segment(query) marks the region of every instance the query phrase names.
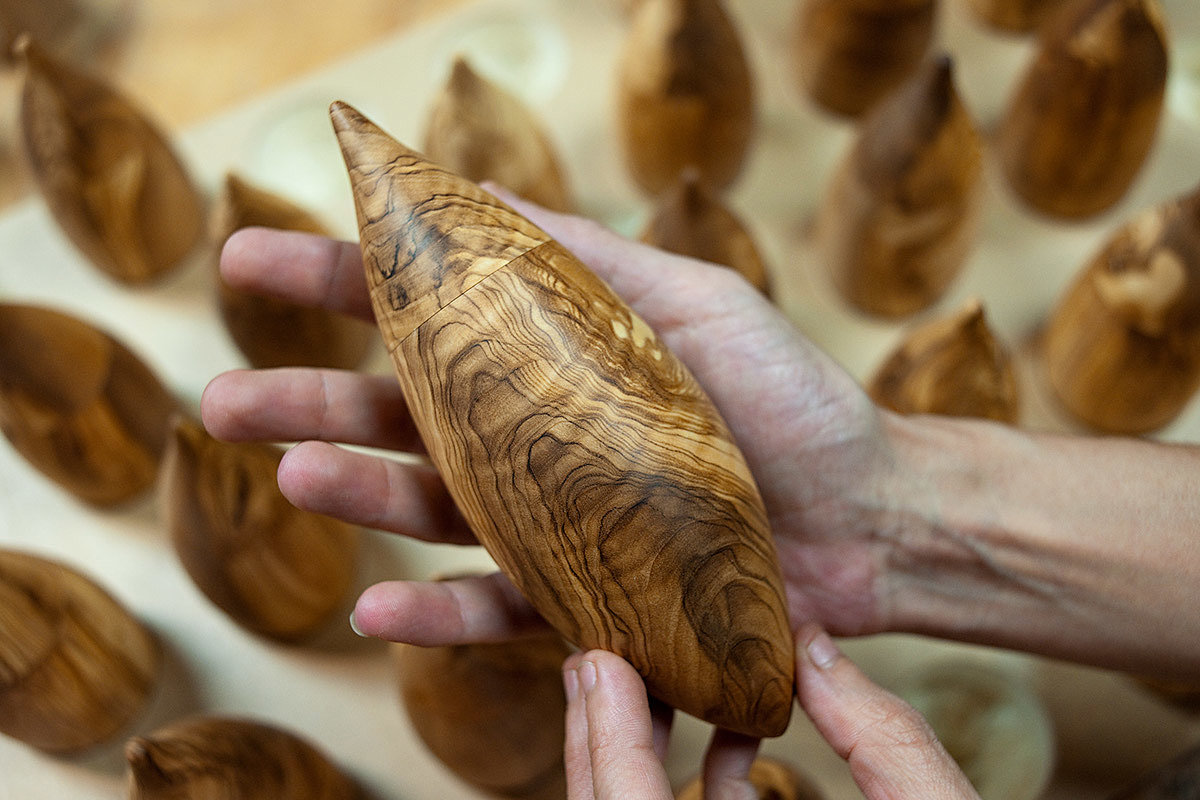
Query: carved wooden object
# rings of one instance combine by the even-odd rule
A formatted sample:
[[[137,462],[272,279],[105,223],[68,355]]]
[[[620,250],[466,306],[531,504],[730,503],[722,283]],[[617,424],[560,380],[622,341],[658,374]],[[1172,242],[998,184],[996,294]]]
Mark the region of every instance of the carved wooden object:
[[[766,756],[759,756],[752,764],[749,771],[749,779],[756,792],[757,800],[823,800],[824,794],[805,776],[788,763]],[[676,800],[703,800],[703,782],[697,777],[681,789],[676,795]]]
[[[80,751],[116,737],[145,707],[158,674],[159,648],[151,633],[107,592],[75,569],[40,556],[11,550],[0,550],[0,732],[43,750],[58,752]]]
[[[659,199],[652,215],[639,235],[642,241],[664,250],[732,268],[765,295],[770,296],[771,290],[769,273],[752,235],[741,219],[718,197],[706,188],[695,170],[687,169],[672,188]]]
[[[989,26],[998,30],[1013,33],[1026,33],[1035,31],[1057,13],[1068,6],[1072,0],[968,0],[968,4],[982,21]]]
[[[1043,354],[1048,380],[1065,408],[1080,421],[1103,432],[1134,434],[1155,431],[1175,419],[1200,387],[1200,195],[1200,191],[1141,212],[1116,230],[1091,261],[1084,266],[1052,312],[1044,335]]]
[[[178,409],[178,403],[144,362],[112,336],[69,314],[45,308],[18,304],[0,304],[0,430],[31,465],[81,500],[99,506],[111,506],[137,497],[154,483],[167,438],[170,418]]]
[[[218,305],[225,325],[236,345],[254,368],[305,366],[353,369],[362,363],[376,337],[373,327],[358,320],[321,309],[249,292],[231,286],[217,275]],[[213,220],[213,235],[217,253],[230,235],[242,228],[255,226],[331,235],[325,225],[313,215],[286,198],[253,185],[233,174],[228,174]]]
[[[623,301],[556,241],[477,186],[426,161],[340,102],[331,112],[354,188],[364,262],[374,308],[408,404],[430,454],[463,514],[494,559],[553,626],[580,647],[609,649],[631,660],[655,695],[676,707],[720,726],[757,735],[777,735],[785,729],[791,712],[793,653],[777,560],[758,490],[722,419],[690,373]]]
[[[868,386],[869,395],[881,405],[903,414],[927,413],[985,418],[1012,424],[1017,422],[1019,409],[1017,384],[1011,355],[990,330],[982,305],[976,300],[970,300],[957,312],[922,324],[910,331],[881,365]]]
[[[313,744],[291,732],[253,719],[211,716],[199,716],[176,721],[146,736],[133,737],[126,744],[128,800],[245,800],[288,798],[292,800],[356,800],[364,796],[357,784]]]
[[[1123,197],[1139,173],[1157,137],[1169,64],[1159,0],[1084,0],[1054,18],[1042,31],[1036,56],[1010,102],[996,139],[999,160],[1010,188],[1032,208],[1050,216],[1069,219],[1085,218],[1109,209]]]
[[[554,210],[569,211],[573,205],[560,159],[542,122],[514,95],[478,74],[465,59],[459,57],[454,64],[447,83],[433,104],[425,129],[424,150],[431,159],[473,181],[493,180],[519,195]]]
[[[693,167],[714,191],[724,190],[738,178],[755,133],[755,91],[740,34],[718,0],[643,0],[636,8],[619,60],[617,82],[618,124],[629,174],[642,190],[657,197],[671,187],[685,168]]]
[[[357,528],[329,517],[305,512],[290,504],[277,488],[276,473],[283,449],[262,443],[227,443],[211,438],[199,424],[182,417],[177,420],[163,469],[163,509],[175,549],[190,576],[207,597],[238,623],[255,632],[282,640],[297,640],[318,631],[343,604],[354,574],[358,540]]]
[[[868,314],[894,319],[926,309],[940,299],[961,271],[975,241],[978,225],[982,176],[982,141],[974,122],[955,89],[952,62],[946,56],[926,63],[911,79],[881,102],[864,120],[857,139],[831,179],[818,222],[819,247],[839,294],[853,307]]]
[[[937,8],[934,0],[803,0],[797,20],[792,55],[798,82],[803,94],[826,111],[852,118],[859,117],[908,79],[926,56],[933,38]]]
[[[413,727],[431,752],[458,777],[491,795],[526,800],[559,800],[567,793],[563,761],[565,701],[562,689],[562,664],[572,650],[556,633],[504,642],[427,648],[404,645],[397,647],[397,671],[403,702]]]
[[[21,109],[21,122],[26,152],[39,188],[55,220],[73,243],[94,265],[119,281],[138,285],[159,278],[181,263],[203,237],[206,203],[164,134],[121,93],[86,72],[59,61],[28,41],[22,49],[26,70]]]

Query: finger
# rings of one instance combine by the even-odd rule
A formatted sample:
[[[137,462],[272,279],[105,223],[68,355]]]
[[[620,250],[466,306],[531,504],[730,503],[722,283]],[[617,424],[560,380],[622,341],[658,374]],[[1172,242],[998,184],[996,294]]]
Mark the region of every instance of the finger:
[[[651,713],[654,752],[660,761],[665,761],[668,753],[670,733],[673,725],[675,711],[672,707],[654,697],[650,697],[649,702]]]
[[[279,489],[291,503],[301,509],[334,517],[359,525],[400,534],[425,541],[458,544],[478,544],[434,467],[427,464],[400,462],[370,454],[348,450],[325,442],[311,441],[300,443],[286,452],[278,469]]]
[[[749,772],[758,752],[760,739],[717,728],[714,733],[705,757],[702,773],[705,800],[757,800],[758,792],[750,781]]]
[[[547,631],[549,626],[502,573],[431,582],[389,581],[373,585],[364,591],[357,600],[352,616],[353,628],[361,635],[421,646],[447,646],[484,642],[500,642]]]
[[[201,398],[201,416],[208,431],[217,438],[232,441],[262,440],[277,441],[319,440],[377,447],[408,452],[424,452],[424,446],[409,413],[398,383],[393,377],[367,375],[346,371],[293,368],[236,370],[217,375],[206,387]]]
[[[636,671],[620,657],[604,651],[592,650],[580,657],[576,670],[586,718],[587,748],[590,759],[592,794],[599,800],[623,800],[630,797],[645,800],[671,800],[673,796],[664,768],[654,749],[651,714],[644,685]]]
[[[941,798],[948,800],[978,798],[977,793],[919,713],[895,695],[875,685],[839,651],[825,632],[809,622],[797,634],[797,684],[800,703],[824,738],[841,757],[848,760],[855,781],[868,800],[895,800]]]
[[[220,258],[220,272],[223,279],[236,288],[287,300],[304,305],[324,308],[374,322],[358,245],[315,234],[253,227],[238,230],[225,241]]]
[[[564,760],[568,800],[593,800],[594,796],[591,759],[588,747],[589,738],[587,714],[578,671],[583,655],[576,653],[564,662],[563,670],[564,688],[567,705],[565,715]]]

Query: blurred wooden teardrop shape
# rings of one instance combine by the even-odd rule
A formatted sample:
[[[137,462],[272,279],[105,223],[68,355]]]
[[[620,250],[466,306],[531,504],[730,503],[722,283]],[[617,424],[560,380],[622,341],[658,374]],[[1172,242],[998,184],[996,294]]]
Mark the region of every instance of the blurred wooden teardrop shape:
[[[173,722],[146,736],[133,737],[125,744],[128,800],[246,800],[287,798],[291,800],[358,800],[364,796],[359,786],[318,747],[296,734],[273,725],[246,718],[198,715]]]
[[[354,369],[363,362],[377,336],[374,326],[356,319],[325,310],[235,288],[217,276],[219,309],[226,328],[239,349],[255,368],[302,366]],[[234,174],[229,174],[213,218],[213,237],[218,253],[226,240],[238,229],[257,226],[331,236],[329,229],[311,213],[284,197],[256,186]]]
[[[849,118],[859,118],[908,79],[926,56],[933,39],[936,17],[936,3],[932,0],[802,0],[791,52],[798,83],[804,95],[822,109]]]
[[[670,190],[660,197],[652,215],[640,235],[641,241],[664,250],[732,268],[740,274],[758,290],[769,297],[771,293],[770,276],[754,239],[742,220],[717,196],[706,188],[695,170],[688,168]]]
[[[163,469],[162,504],[175,551],[194,582],[212,602],[245,628],[284,641],[301,639],[319,630],[342,607],[353,579],[358,545],[358,529],[340,520],[295,508],[279,491],[275,475],[284,451],[276,446],[257,442],[229,443],[211,438],[199,423],[180,416],[176,422]]]
[[[567,793],[563,756],[565,700],[562,690],[562,664],[572,650],[555,632],[503,642],[437,647],[398,646],[395,657],[402,699],[411,723],[427,747],[452,773],[492,796],[524,800],[558,800]]]
[[[900,318],[926,309],[941,298],[961,272],[975,241],[978,229],[983,169],[982,139],[955,86],[952,61],[947,56],[928,61],[912,78],[881,102],[863,120],[857,138],[830,181],[818,218],[819,248],[836,290],[851,307],[868,314],[886,318]]]
[[[644,192],[656,196],[667,190],[689,166],[697,170],[706,184],[720,193],[738,178],[750,149],[756,125],[755,86],[740,34],[719,0],[641,0],[635,11],[619,58],[617,84],[619,134],[629,175]]]
[[[31,465],[82,501],[106,508],[134,498],[153,486],[167,440],[171,416],[178,411],[178,403],[153,372],[138,356],[109,334],[72,315],[47,308],[18,304],[0,304],[0,430]]]
[[[554,210],[569,211],[573,206],[560,159],[544,126],[521,100],[500,86],[478,74],[463,57],[455,61],[446,84],[432,106],[424,135],[424,152],[434,161],[472,181],[492,180],[520,196]]]
[[[879,368],[868,386],[869,395],[881,405],[903,414],[926,413],[983,418],[1013,424],[1017,421],[1019,409],[1017,383],[1011,356],[990,329],[982,305],[976,300],[970,300],[956,313],[923,324],[910,331]]]
[[[1035,58],[1017,87],[1002,120],[996,142],[999,161],[1010,188],[1031,208],[1055,218],[1082,219],[1109,209],[1122,198],[1137,177],[1157,137],[1168,73],[1168,60],[1162,9],[1158,0],[1080,0],[1055,17],[1042,29]]]
[[[727,427],[693,376],[629,307],[567,250],[495,197],[403,146],[347,105],[336,103],[331,111],[354,191],[370,296],[408,404],[430,454],[462,513],[494,559],[546,619],[579,647],[609,649],[633,662],[655,696],[688,713],[729,729],[766,737],[782,733],[791,714],[793,654],[779,568],[758,489]]]
[[[1049,383],[1065,409],[1079,421],[1102,432],[1139,435],[1157,430],[1175,419],[1200,388],[1200,188],[1187,196],[1144,210],[1116,230],[1065,291],[1051,315],[1044,333],[1042,353]]]
[[[25,76],[21,107],[21,122],[26,152],[39,188],[55,220],[74,245],[97,267],[118,281],[139,285],[161,277],[181,263],[203,237],[206,211],[204,198],[165,135],[124,94],[85,71],[57,59],[27,40],[23,45]]]
[[[128,726],[146,707],[157,678],[160,659],[158,644],[148,629],[105,590],[76,569],[39,555],[0,549],[0,732],[48,752],[76,752],[110,740]]]

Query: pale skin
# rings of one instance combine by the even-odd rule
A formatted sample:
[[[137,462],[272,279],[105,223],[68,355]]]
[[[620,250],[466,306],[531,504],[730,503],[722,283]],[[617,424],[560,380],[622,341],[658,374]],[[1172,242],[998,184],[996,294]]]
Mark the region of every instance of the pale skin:
[[[915,711],[867,680],[827,638],[885,632],[910,632],[1005,647],[1116,669],[1200,682],[1200,448],[1127,439],[1033,434],[988,422],[890,414],[872,405],[855,381],[734,272],[632,243],[582,218],[552,213],[505,195],[508,201],[577,255],[626,299],[695,374],[728,422],[760,486],[775,536],[796,640],[798,701],[836,750],[846,758],[868,798],[971,797],[975,794]],[[340,448],[334,442],[419,453],[422,447],[392,377],[306,369],[228,372],[212,380],[201,403],[205,425],[219,439],[297,441],[278,469],[280,489],[299,507],[427,541],[475,543],[432,467]],[[594,652],[573,656],[564,667],[568,704],[568,769],[573,797],[671,797],[661,763],[666,721],[651,711],[636,672],[613,654]],[[424,645],[505,639],[545,624],[501,575],[435,583],[393,581],[368,588],[355,607],[355,627],[366,635]],[[372,319],[357,246],[308,235],[250,229],[231,237],[222,256],[222,275],[237,286]],[[744,778],[757,743],[719,732],[705,762],[708,798],[753,796]]]

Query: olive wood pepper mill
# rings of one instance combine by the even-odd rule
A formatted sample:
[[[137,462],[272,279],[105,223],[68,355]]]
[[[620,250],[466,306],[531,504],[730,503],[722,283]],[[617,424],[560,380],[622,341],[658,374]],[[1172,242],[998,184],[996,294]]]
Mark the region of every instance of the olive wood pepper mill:
[[[777,736],[787,728],[792,706],[793,653],[780,572],[759,491],[722,418],[689,371],[615,293],[551,237],[484,190],[401,145],[351,107],[339,102],[330,111],[352,183],[367,281],[375,314],[411,412],[432,460],[480,542],[540,613],[573,644],[618,652],[638,669],[653,694],[680,710],[727,729],[757,736]]]

